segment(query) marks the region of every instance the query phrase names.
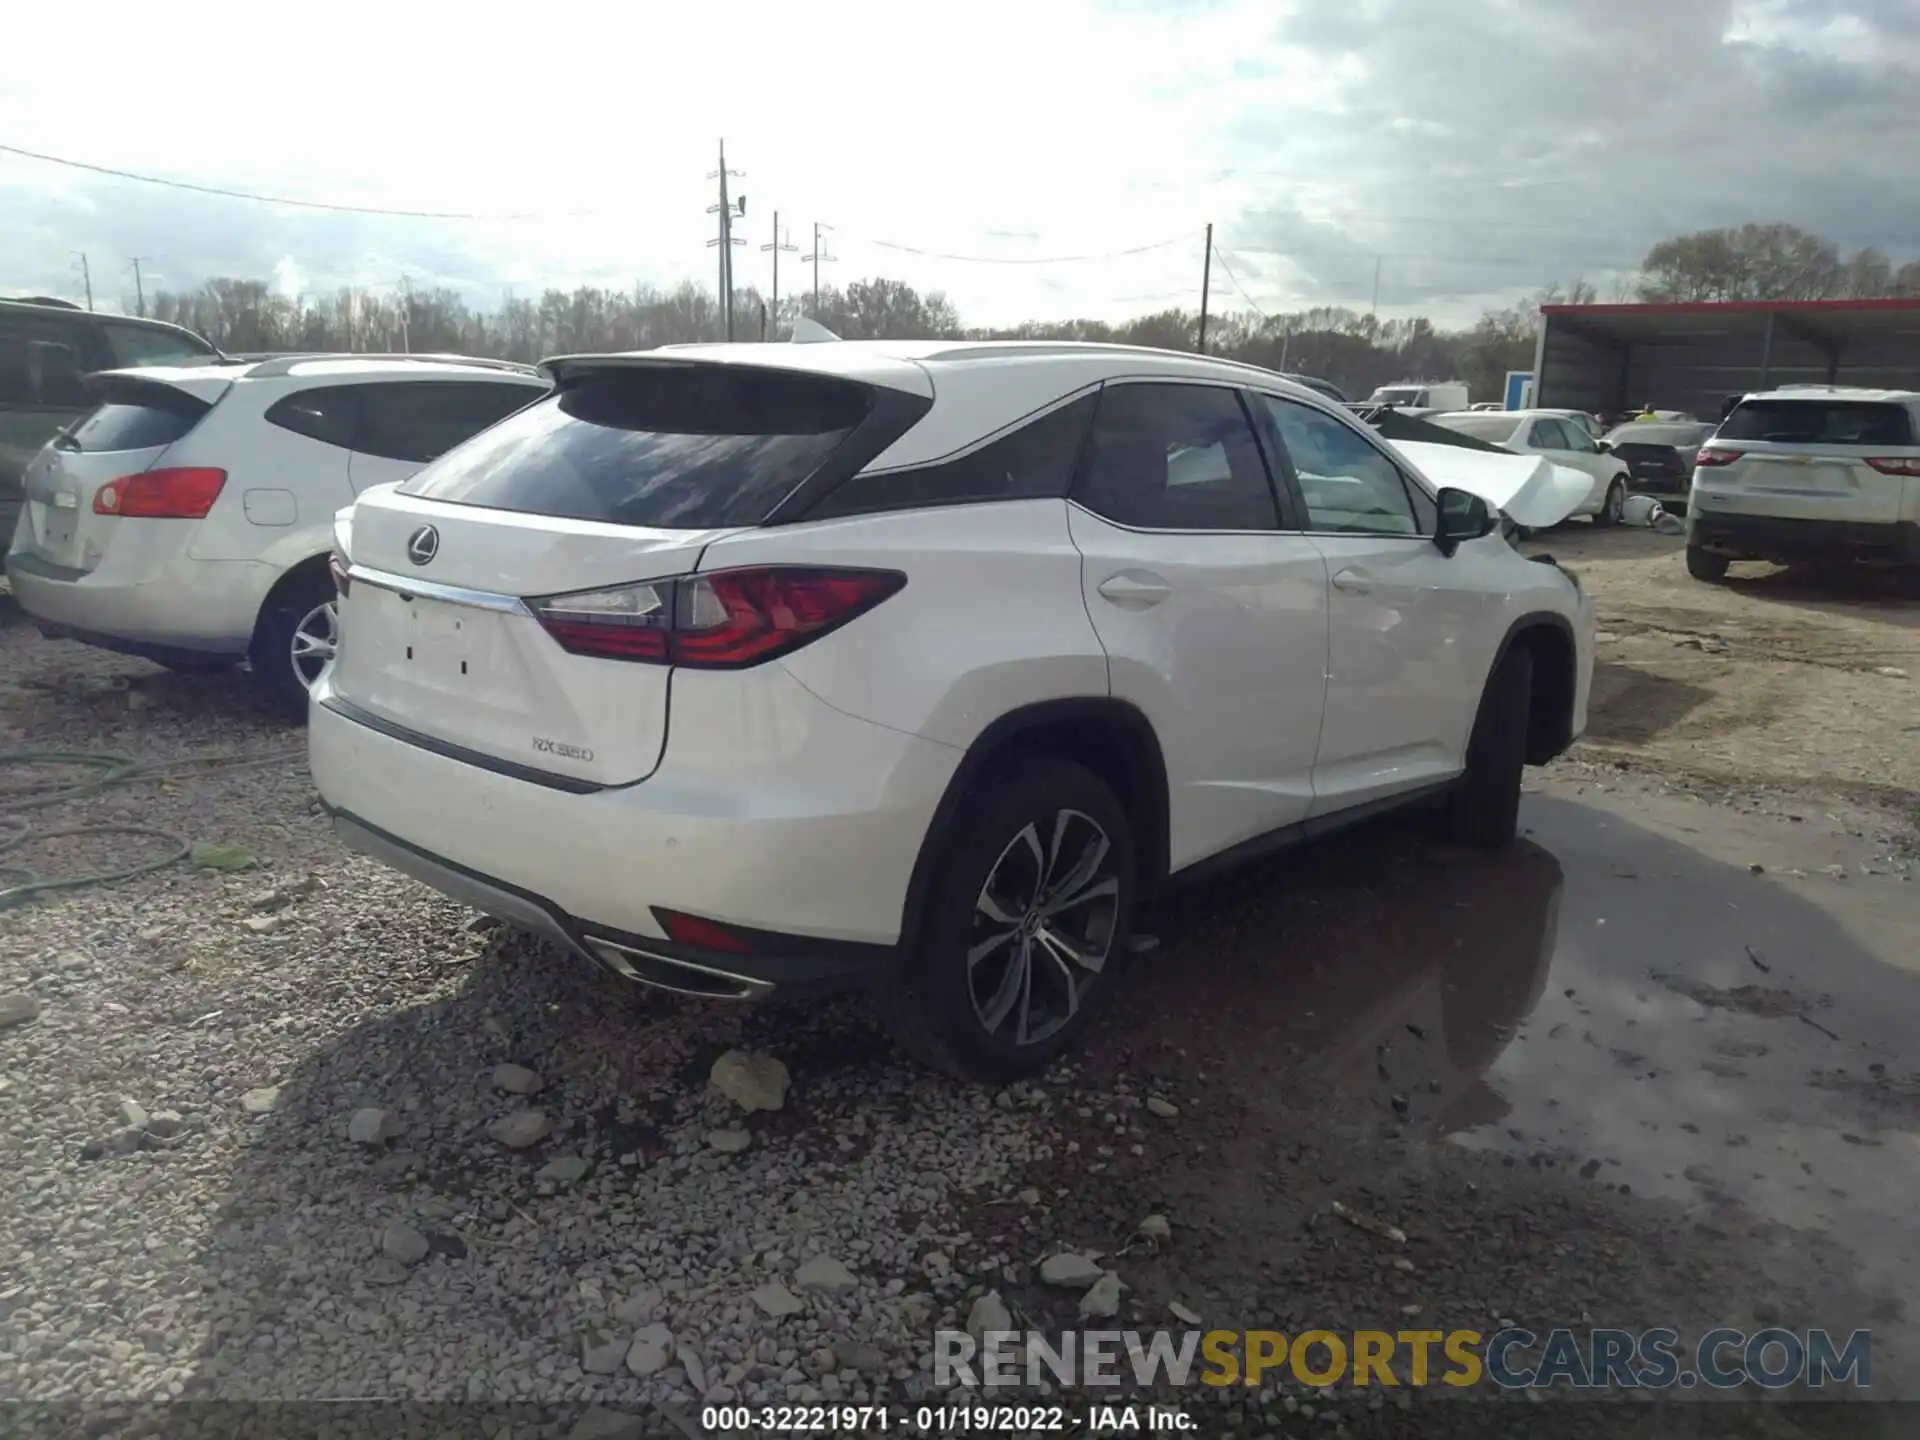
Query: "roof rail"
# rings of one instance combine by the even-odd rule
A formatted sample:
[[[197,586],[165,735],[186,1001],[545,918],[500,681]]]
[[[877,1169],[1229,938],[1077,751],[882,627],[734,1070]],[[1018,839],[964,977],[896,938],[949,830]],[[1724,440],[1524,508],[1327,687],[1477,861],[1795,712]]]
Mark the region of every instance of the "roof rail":
[[[406,353],[324,352],[288,352],[276,354],[256,365],[249,373],[249,378],[273,378],[289,374],[296,365],[311,361],[350,360],[406,361],[466,366],[532,376],[538,373],[534,366],[504,360],[451,354]]]

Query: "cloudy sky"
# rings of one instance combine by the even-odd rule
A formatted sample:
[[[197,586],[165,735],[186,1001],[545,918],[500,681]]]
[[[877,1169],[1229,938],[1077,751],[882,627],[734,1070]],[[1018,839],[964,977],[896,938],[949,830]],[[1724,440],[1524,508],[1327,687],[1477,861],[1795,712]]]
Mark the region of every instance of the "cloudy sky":
[[[333,205],[478,217],[414,219],[254,203],[121,180],[0,152],[0,292],[81,296],[75,253],[88,255],[101,308],[131,304],[134,255],[152,286],[182,288],[219,274],[272,278],[285,289],[458,284],[479,304],[542,287],[710,279],[714,152],[723,135],[749,209],[735,276],[766,285],[772,210],[801,251],[782,256],[782,288],[807,284],[813,222],[831,223],[829,282],[879,273],[948,292],[972,322],[1135,313],[1199,300],[1203,226],[1215,223],[1217,304],[1273,310],[1325,303],[1365,306],[1459,322],[1555,279],[1617,284],[1654,240],[1686,229],[1779,218],[1908,259],[1920,249],[1920,0],[920,0],[795,0],[501,8],[348,0],[294,15],[212,0],[181,10],[97,0],[78,38],[63,7],[36,4],[9,15],[0,144],[146,175]]]

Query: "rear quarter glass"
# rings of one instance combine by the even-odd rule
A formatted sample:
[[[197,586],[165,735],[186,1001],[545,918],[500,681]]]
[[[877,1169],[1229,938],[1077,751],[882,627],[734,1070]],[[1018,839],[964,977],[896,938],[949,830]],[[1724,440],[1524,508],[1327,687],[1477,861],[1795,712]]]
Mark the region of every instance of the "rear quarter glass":
[[[502,422],[429,466],[401,487],[401,493],[437,501],[547,516],[648,527],[693,528],[761,523],[792,492],[829,462],[866,423],[875,406],[872,388],[839,378],[721,366],[648,366],[613,369],[577,377],[560,392]]]

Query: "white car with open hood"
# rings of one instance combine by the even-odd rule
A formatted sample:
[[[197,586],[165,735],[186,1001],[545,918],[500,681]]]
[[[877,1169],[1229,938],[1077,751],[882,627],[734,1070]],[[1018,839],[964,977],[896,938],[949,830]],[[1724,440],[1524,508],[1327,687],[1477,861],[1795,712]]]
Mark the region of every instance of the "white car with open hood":
[[[836,342],[693,347],[548,362],[557,390],[398,485],[363,494],[336,526],[341,650],[311,693],[310,754],[318,790],[349,843],[629,979],[684,993],[742,998],[866,985],[908,1050],[956,1074],[987,1078],[1033,1073],[1075,1040],[1117,979],[1137,903],[1163,887],[1395,806],[1431,803],[1456,841],[1495,848],[1514,840],[1522,766],[1549,762],[1584,731],[1592,655],[1591,610],[1573,575],[1522,555],[1500,533],[1493,506],[1516,505],[1537,525],[1579,498],[1535,460],[1460,451],[1436,483],[1334,403],[1269,371],[1204,357],[1116,346],[1037,343]]]

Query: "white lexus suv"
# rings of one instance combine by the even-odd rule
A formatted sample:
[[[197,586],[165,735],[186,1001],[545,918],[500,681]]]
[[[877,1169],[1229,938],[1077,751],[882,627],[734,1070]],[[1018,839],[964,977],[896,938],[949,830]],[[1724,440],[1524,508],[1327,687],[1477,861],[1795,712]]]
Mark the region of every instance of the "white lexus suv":
[[[216,670],[246,660],[268,693],[294,715],[306,715],[306,688],[334,653],[335,592],[328,567],[334,513],[361,491],[407,478],[428,461],[548,392],[548,383],[529,367],[456,357],[295,354],[260,360],[110,370],[87,377],[92,405],[35,455],[24,473],[24,505],[5,565],[15,596],[47,634],[134,654],[186,672]]]
[[[1482,496],[1439,488],[1334,403],[1271,372],[1204,357],[1103,345],[843,342],[684,348],[549,361],[557,391],[398,485],[362,496],[337,524],[342,647],[311,695],[311,771],[347,843],[626,977],[682,993],[744,998],[866,984],[908,1050],[951,1073],[984,1079],[1032,1073],[1076,1039],[1126,959],[1135,904],[1164,885],[1396,805],[1438,800],[1457,841],[1497,847],[1514,839],[1522,765],[1547,763],[1584,730],[1592,651],[1590,609],[1573,576],[1515,551]]]

